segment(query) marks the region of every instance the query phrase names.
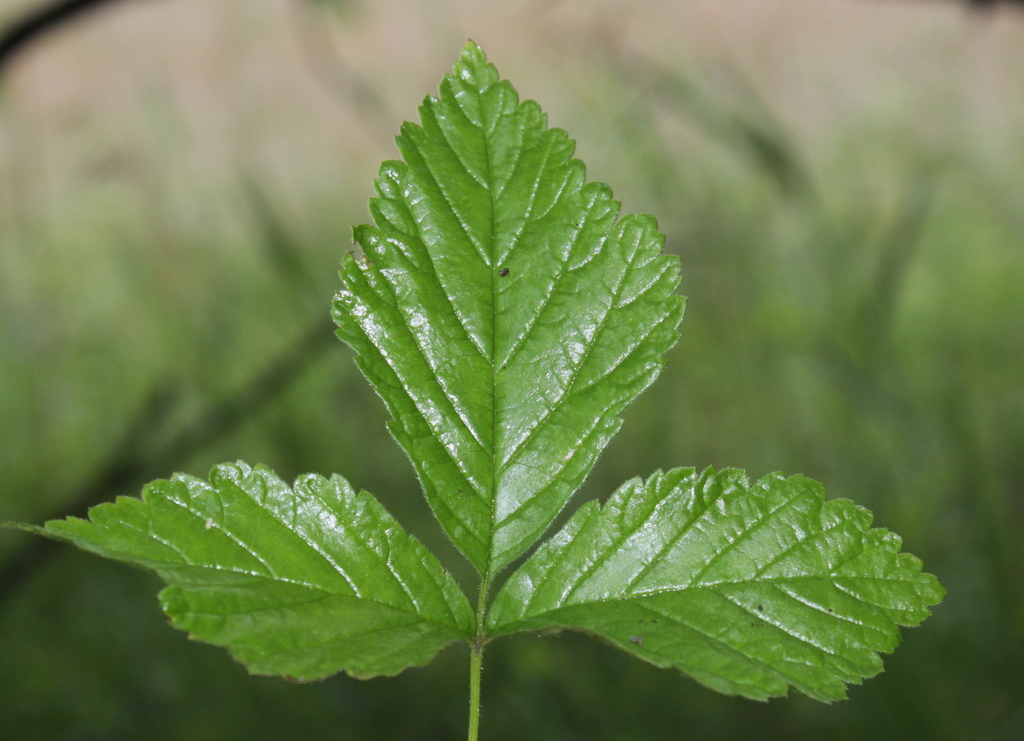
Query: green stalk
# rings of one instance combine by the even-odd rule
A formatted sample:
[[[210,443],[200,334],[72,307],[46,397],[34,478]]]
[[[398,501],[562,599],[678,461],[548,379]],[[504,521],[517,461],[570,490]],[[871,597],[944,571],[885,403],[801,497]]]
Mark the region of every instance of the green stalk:
[[[485,634],[486,604],[491,581],[489,577],[482,580],[477,605],[477,633],[470,641],[471,651],[470,678],[470,699],[468,741],[477,741],[478,737],[482,664],[483,651],[488,640]]]
[[[481,636],[476,636],[471,643],[472,647],[470,673],[470,703],[469,722],[468,741],[477,741],[478,737],[480,702],[481,672],[482,668],[482,658],[485,641]]]

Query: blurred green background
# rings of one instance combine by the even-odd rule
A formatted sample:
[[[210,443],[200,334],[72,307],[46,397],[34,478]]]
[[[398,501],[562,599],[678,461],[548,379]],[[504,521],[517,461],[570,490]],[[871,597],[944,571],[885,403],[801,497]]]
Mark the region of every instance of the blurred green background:
[[[0,81],[0,520],[39,521],[137,490],[140,482],[239,458],[269,465],[286,477],[336,471],[376,494],[470,586],[469,574],[422,504],[410,466],[384,429],[385,411],[326,322],[337,264],[365,210],[379,161],[396,155],[392,136],[452,64],[467,37],[482,44],[501,72],[575,138],[591,177],[609,182],[627,210],[654,213],[684,266],[688,315],[663,377],[626,413],[626,423],[577,498],[603,497],[627,478],[678,464],[806,474],[868,507],[947,585],[949,597],[885,664],[887,670],[830,707],[798,696],[763,704],[723,697],[581,636],[507,639],[491,645],[484,664],[483,739],[827,739],[1011,741],[1024,738],[1024,13],[1006,7],[978,14],[955,2],[840,0],[509,0],[162,0],[114,3],[23,50]],[[159,583],[143,572],[4,530],[0,535],[0,738],[13,740],[458,739],[465,735],[469,650],[453,645],[426,668],[363,683],[344,676],[303,686],[247,674],[224,653],[168,628],[154,599]],[[39,0],[0,0],[0,27],[40,4]]]

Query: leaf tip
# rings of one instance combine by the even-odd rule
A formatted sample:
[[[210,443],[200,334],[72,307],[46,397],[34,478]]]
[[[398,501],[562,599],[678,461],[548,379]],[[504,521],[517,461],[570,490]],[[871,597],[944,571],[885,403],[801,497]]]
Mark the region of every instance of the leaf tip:
[[[443,97],[445,88],[453,83],[453,78],[484,89],[497,82],[500,77],[494,65],[488,62],[487,56],[483,49],[472,40],[468,40],[461,53],[459,59],[454,68],[454,77],[446,75],[441,87]]]
[[[469,39],[464,46],[459,59],[464,63],[469,64],[478,64],[487,63],[486,55],[482,47],[473,40]]]
[[[3,528],[11,530],[19,530],[39,535],[47,536],[46,527],[34,525],[28,523],[24,523],[9,521],[0,522],[0,528]]]

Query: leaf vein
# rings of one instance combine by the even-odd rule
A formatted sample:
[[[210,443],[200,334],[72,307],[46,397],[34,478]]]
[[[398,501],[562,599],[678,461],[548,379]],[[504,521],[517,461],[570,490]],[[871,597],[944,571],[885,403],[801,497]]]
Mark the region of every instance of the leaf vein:
[[[575,366],[561,395],[534,424],[528,433],[508,454],[502,468],[506,468],[514,462],[525,448],[555,414],[573,394],[576,381],[589,359],[594,347],[600,344],[600,338],[614,309],[615,301],[627,279],[632,267],[629,261],[612,293],[612,300],[597,325],[593,335]]]
[[[518,337],[510,348],[499,370],[503,370],[513,363],[520,350],[533,335],[535,329],[550,303],[551,299],[559,293],[560,286],[565,276],[571,271],[567,269],[569,258],[559,263],[559,270],[553,277],[551,286]],[[568,246],[568,255],[570,259],[577,248],[587,219],[575,230]],[[585,206],[585,215],[588,219],[598,197],[595,195],[591,202]],[[567,182],[548,211],[553,210],[567,187]],[[541,219],[546,216],[548,212],[537,218]]]
[[[328,555],[316,544],[305,538],[298,532],[290,527],[269,508],[258,501],[247,489],[232,482],[233,487],[241,492],[260,510],[266,513],[272,521],[294,537],[328,564],[345,580],[356,596],[362,597],[359,588],[344,568]],[[272,576],[276,576],[276,570],[266,560],[262,558],[239,538],[221,527],[221,530],[251,555],[266,566]],[[168,501],[172,502],[205,523],[203,515],[186,504],[168,496]],[[261,482],[264,486],[266,481]]]

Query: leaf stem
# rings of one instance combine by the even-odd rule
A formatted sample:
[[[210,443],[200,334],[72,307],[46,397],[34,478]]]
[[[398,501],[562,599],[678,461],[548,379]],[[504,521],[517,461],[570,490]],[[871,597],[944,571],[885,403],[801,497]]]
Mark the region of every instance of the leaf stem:
[[[478,634],[471,641],[470,688],[470,701],[469,718],[468,741],[477,741],[479,724],[481,676],[482,668],[482,658],[486,640],[483,636]]]
[[[478,596],[476,616],[477,622],[477,631],[475,636],[469,641],[471,648],[470,681],[470,701],[468,741],[477,741],[479,724],[481,679],[483,651],[489,639],[486,636],[485,624],[487,608],[487,599],[491,583],[491,577],[488,572],[482,579]]]

